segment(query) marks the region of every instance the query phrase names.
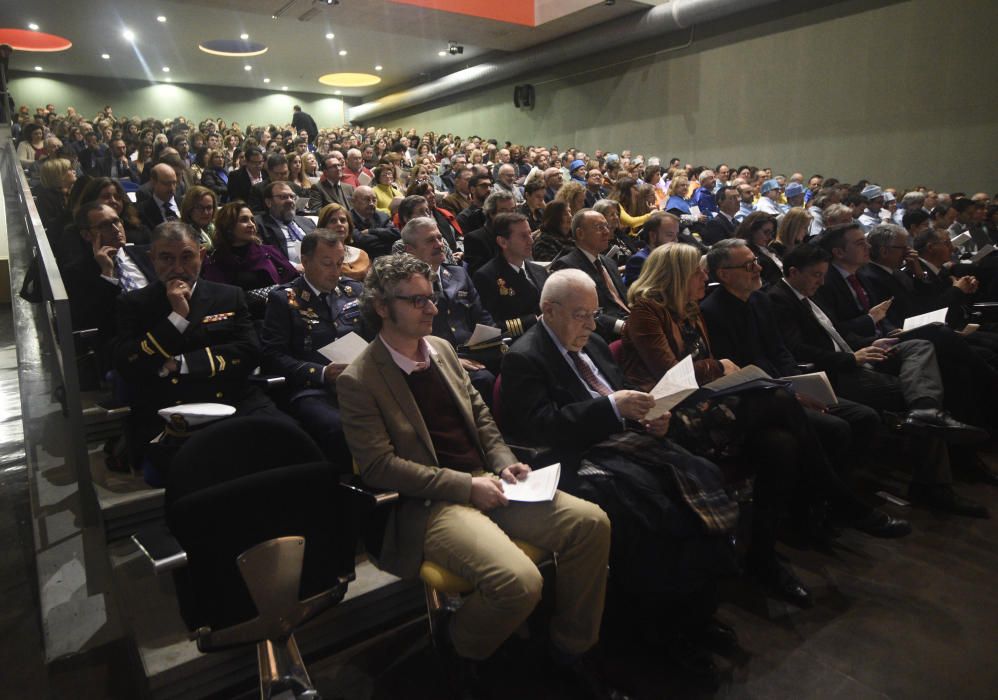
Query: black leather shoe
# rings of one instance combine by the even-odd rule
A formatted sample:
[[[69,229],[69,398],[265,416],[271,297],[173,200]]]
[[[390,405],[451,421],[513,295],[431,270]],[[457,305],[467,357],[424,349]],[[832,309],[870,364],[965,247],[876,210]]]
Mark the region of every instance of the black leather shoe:
[[[802,608],[810,608],[813,603],[810,592],[788,567],[783,566],[774,557],[771,561],[760,564],[747,564],[747,572],[766,588],[768,592],[781,599]]]
[[[970,517],[986,519],[990,517],[988,508],[980,504],[959,495],[948,485],[929,485],[912,483],[909,487],[908,495],[911,502],[918,505],[922,505],[934,510]]]
[[[987,441],[990,436],[984,429],[958,421],[941,409],[936,408],[926,409],[915,409],[908,412],[900,426],[901,430],[905,432],[918,433],[926,432],[937,435],[950,444],[971,444]]]
[[[853,528],[874,537],[883,538],[898,538],[910,534],[912,530],[910,523],[906,520],[899,518],[895,518],[884,512],[876,509],[871,510],[853,520],[849,525]]]
[[[736,632],[733,628],[713,619],[691,634],[691,638],[699,645],[715,653],[722,655],[729,655],[739,648]]]
[[[553,664],[562,686],[564,697],[582,700],[631,700],[629,695],[621,690],[608,686],[591,664],[586,663],[582,658],[570,664]]]

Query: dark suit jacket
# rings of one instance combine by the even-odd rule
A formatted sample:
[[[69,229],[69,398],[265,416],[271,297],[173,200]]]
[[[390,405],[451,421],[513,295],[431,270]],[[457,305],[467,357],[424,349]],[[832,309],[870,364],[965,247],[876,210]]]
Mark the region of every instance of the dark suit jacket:
[[[536,323],[540,310],[539,303],[541,290],[547,277],[547,272],[544,267],[530,261],[525,261],[526,273],[530,281],[525,280],[518,275],[502,256],[497,256],[481,267],[472,277],[483,304],[493,318],[500,326],[506,336],[517,338]]]
[[[142,289],[121,295],[117,304],[117,332],[113,345],[113,365],[129,389],[132,412],[130,419],[135,448],[141,452],[148,441],[160,432],[164,424],[156,413],[158,409],[182,403],[203,402],[224,403],[247,409],[270,402],[263,394],[248,384],[247,377],[259,363],[260,351],[258,341],[247,308],[243,291],[235,287],[199,280],[194,290],[187,319],[190,324],[183,334],[168,319],[171,309],[163,284],[157,281]],[[185,359],[189,373],[161,377],[158,373],[167,359],[181,356]]]
[[[351,208],[351,215],[354,227],[353,236],[354,244],[359,248],[367,252],[372,261],[377,257],[390,254],[394,243],[400,239],[400,232],[390,221],[388,215],[376,210],[370,220],[366,221],[355,211]]]
[[[475,204],[471,204],[457,214],[457,221],[463,231],[468,232],[476,230],[483,227],[487,219],[483,209],[479,206]]]
[[[464,260],[468,266],[469,271],[472,275],[480,268],[498,255],[499,249],[490,225],[488,229],[484,226],[466,233],[464,239],[465,253]]]
[[[286,377],[288,399],[292,400],[309,395],[325,395],[329,393],[323,381],[323,370],[330,361],[318,352],[320,348],[351,332],[360,332],[361,326],[359,299],[363,284],[343,277],[334,294],[335,315],[329,303],[319,298],[302,277],[283,287],[270,291],[261,338],[263,353],[262,366],[265,372]]]
[[[287,240],[277,221],[268,213],[255,216],[258,232],[263,242],[276,248],[283,253],[284,257],[289,259]],[[317,226],[310,218],[295,216],[293,221],[307,234],[314,230]]]
[[[223,182],[223,175],[211,169],[205,169],[202,174],[201,179],[201,185],[213,191],[220,202],[227,202],[229,197],[228,190],[228,180],[229,176],[225,173]]]
[[[442,264],[439,269],[441,296],[437,304],[438,313],[433,320],[433,335],[445,339],[456,347],[465,345],[473,333],[476,325],[496,326],[495,322],[483,306],[477,290],[473,284],[470,277],[462,266]]]
[[[141,179],[134,162],[126,156],[123,160],[127,163],[124,168],[120,168],[116,179],[128,179],[137,184],[139,183]],[[112,163],[113,159],[110,150],[96,162],[96,176],[111,177]]]
[[[854,355],[836,349],[834,343],[814,315],[794,293],[785,281],[772,285],[765,293],[772,303],[779,329],[785,343],[796,360],[815,364],[817,370],[826,371],[834,385],[840,372],[852,372],[858,368]]]
[[[250,178],[244,166],[229,173],[227,189],[228,193],[228,201],[233,201],[240,200],[248,204],[250,199],[252,187]],[[266,173],[263,173],[264,180],[266,183]]]
[[[149,197],[138,200],[136,206],[141,222],[150,230],[152,230],[158,225],[166,220],[162,210],[154,198]],[[179,219],[179,202],[175,197],[175,211]]]
[[[629,287],[639,276],[644,264],[652,251],[646,246],[628,258],[625,269],[624,278],[625,284]]]
[[[878,328],[871,317],[858,304],[846,280],[835,267],[830,266],[824,284],[814,296],[814,300],[828,316],[835,327],[851,347],[858,348],[869,346],[878,336]],[[886,318],[882,324],[882,329],[885,334],[894,327]],[[871,291],[867,289],[872,304],[873,297]]]
[[[733,237],[737,226],[736,222],[730,222],[720,211],[716,216],[707,221],[702,234],[702,240],[706,245],[711,246],[719,241]]]
[[[775,378],[797,374],[797,362],[782,339],[770,300],[760,291],[752,293],[747,303],[742,301],[720,286],[701,303],[701,311],[709,334],[714,358],[731,360],[741,367],[754,364]]]
[[[329,182],[323,179],[313,186],[309,193],[309,209],[314,212],[317,212],[324,206],[331,203],[338,203],[346,209],[350,209],[354,192],[354,187],[344,183],[338,183],[338,189],[333,187]]]
[[[626,319],[628,314],[617,305],[610,293],[603,276],[580,249],[573,248],[550,264],[549,268],[552,272],[562,269],[570,268],[579,269],[589,275],[596,285],[598,296],[598,301],[603,312],[597,319],[597,332],[608,341],[615,339],[618,335],[613,329],[618,319]],[[600,255],[600,259],[608,273],[621,299],[626,300],[627,296],[625,288],[618,273],[616,264],[604,255]]]
[[[915,294],[915,282],[913,278],[899,271],[892,273],[873,263],[868,263],[856,273],[869,294],[871,307],[893,297],[893,301],[886,317],[895,327],[902,327],[906,318],[921,313],[919,302]],[[945,304],[940,304],[934,308],[941,308]],[[925,308],[927,312],[933,309]]]
[[[501,379],[501,421],[504,433],[529,445],[554,447],[574,463],[591,446],[622,430],[624,425],[618,418],[608,397],[593,398],[587,387],[562,355],[544,325],[538,322],[503,357]],[[618,367],[614,364],[607,343],[594,333],[583,349],[613,390],[624,389],[624,379]]]
[[[295,131],[296,136],[302,130],[306,131],[310,143],[314,143],[318,133],[318,128],[315,121],[309,114],[302,111],[293,112],[292,121],[292,125]]]

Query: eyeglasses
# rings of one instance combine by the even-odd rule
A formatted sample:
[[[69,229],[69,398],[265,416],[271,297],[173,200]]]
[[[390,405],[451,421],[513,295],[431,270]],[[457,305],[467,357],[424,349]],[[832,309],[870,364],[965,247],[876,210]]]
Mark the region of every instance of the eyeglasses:
[[[436,306],[439,299],[439,293],[434,293],[430,295],[411,295],[407,296],[397,295],[393,297],[395,299],[409,302],[415,310],[421,310],[425,308],[428,303],[430,303]]]
[[[762,267],[758,265],[758,257],[753,257],[753,258],[740,265],[722,266],[718,269],[736,269],[743,270],[747,272],[752,272],[757,267]]]
[[[202,212],[207,213],[213,212],[215,208],[213,204],[209,204],[207,205],[199,205],[194,207],[194,210]]]
[[[599,317],[603,315],[603,308],[599,308],[592,312],[579,310],[573,311],[569,314],[574,321],[581,323],[591,320],[595,323]],[[551,300],[550,303],[561,305],[561,302]]]

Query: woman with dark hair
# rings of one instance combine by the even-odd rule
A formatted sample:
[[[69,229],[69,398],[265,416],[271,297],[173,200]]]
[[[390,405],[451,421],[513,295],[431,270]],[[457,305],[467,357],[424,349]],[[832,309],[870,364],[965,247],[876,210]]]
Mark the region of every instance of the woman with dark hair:
[[[567,203],[563,201],[552,201],[546,205],[541,225],[534,237],[533,254],[533,260],[540,262],[548,262],[552,261],[566,250],[575,246],[571,232],[572,215]]]
[[[765,287],[783,278],[782,262],[770,248],[770,244],[775,236],[777,225],[775,217],[765,212],[756,211],[746,216],[735,232],[734,237],[745,240],[755,256],[762,269],[761,276]]]
[[[92,201],[97,201],[112,207],[123,221],[125,227],[126,239],[129,243],[142,244],[148,244],[150,233],[147,227],[142,224],[136,208],[128,197],[119,181],[108,177],[99,177],[91,179],[82,192],[77,207]]]
[[[292,185],[295,190],[296,195],[300,197],[307,197],[309,191],[312,187],[312,183],[304,172],[304,166],[302,156],[294,152],[287,154],[288,168],[288,180]]]
[[[293,265],[276,247],[264,244],[258,236],[253,213],[245,203],[237,201],[225,205],[219,209],[215,216],[215,249],[206,259],[200,275],[206,280],[238,286],[247,292],[247,300],[251,314],[256,319],[262,319],[269,290],[274,286],[292,281],[299,275]]]
[[[367,252],[353,245],[353,221],[349,211],[337,203],[331,203],[324,206],[319,212],[317,228],[329,229],[343,236],[345,252],[344,260],[341,269],[341,274],[357,281],[363,281],[370,267],[370,259]]]
[[[151,142],[142,140],[138,143],[135,163],[136,171],[141,179],[146,168],[152,166],[153,150],[153,146]]]
[[[615,184],[607,198],[616,201],[621,205],[619,215],[621,223],[629,229],[629,233],[633,236],[637,236],[641,228],[650,216],[651,212],[646,199],[640,194],[637,181],[629,177],[621,177]]]
[[[372,186],[377,198],[376,208],[386,214],[391,215],[391,204],[397,198],[404,198],[404,193],[395,182],[396,169],[392,163],[382,163],[373,170],[374,180]]]
[[[201,177],[201,185],[211,190],[221,202],[227,201],[228,174],[225,169],[225,161],[224,154],[220,151],[210,151],[206,158],[206,165]]]
[[[643,179],[644,183],[651,185],[653,187],[656,200],[656,208],[664,211],[666,203],[668,198],[667,191],[662,182],[663,169],[661,165],[654,164],[644,167]]]
[[[181,220],[189,225],[199,234],[201,247],[210,252],[214,247],[214,227],[213,220],[217,206],[217,194],[210,189],[199,185],[191,188],[186,192],[180,206]]]
[[[35,161],[44,159],[46,155],[44,144],[44,128],[40,125],[31,123],[24,127],[21,134],[22,139],[17,148],[17,154],[23,168],[31,167]]]

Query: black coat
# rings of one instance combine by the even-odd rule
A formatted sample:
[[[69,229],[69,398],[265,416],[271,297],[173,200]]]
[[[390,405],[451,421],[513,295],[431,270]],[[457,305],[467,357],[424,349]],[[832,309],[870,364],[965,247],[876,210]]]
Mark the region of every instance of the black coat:
[[[835,327],[851,347],[858,348],[869,346],[878,336],[878,328],[871,317],[858,304],[845,279],[834,266],[830,266],[824,284],[814,296],[814,300],[830,319]],[[883,333],[889,332],[895,326],[886,318],[881,325]],[[864,284],[872,305],[874,296]],[[863,283],[862,277],[859,282]]]
[[[283,253],[285,257],[290,260],[287,240],[278,222],[268,213],[256,215],[255,220],[260,238],[265,243],[273,246]],[[316,223],[306,217],[295,216],[293,221],[307,234],[316,228]]]
[[[542,266],[530,261],[525,261],[526,273],[530,281],[522,278],[514,271],[502,256],[497,256],[478,269],[473,278],[474,284],[486,309],[503,330],[505,336],[516,338],[522,335],[537,322],[540,311],[539,303],[541,290],[547,277],[547,270]]]
[[[466,233],[464,239],[464,260],[468,267],[469,272],[473,275],[480,268],[498,255],[499,249],[495,239],[495,234],[491,232],[491,227],[488,223],[487,226]]]
[[[701,235],[703,241],[706,245],[711,246],[721,240],[733,238],[737,227],[737,222],[729,222],[727,218],[719,212],[717,215],[706,222],[703,232]]]
[[[720,286],[701,303],[701,311],[709,336],[713,357],[720,359],[729,359],[741,367],[753,364],[774,377],[789,376],[797,373],[797,362],[785,344],[779,330],[770,300],[761,292],[754,292],[745,303]]]
[[[400,231],[392,225],[387,214],[375,210],[369,221],[365,221],[357,212],[351,209],[351,215],[354,227],[353,236],[354,245],[367,252],[372,262],[376,257],[391,254],[393,244],[400,239]]]
[[[240,200],[248,204],[251,196],[252,185],[250,177],[244,166],[228,174],[228,183],[227,188],[229,202]],[[266,181],[266,174],[264,173],[264,181]]]

